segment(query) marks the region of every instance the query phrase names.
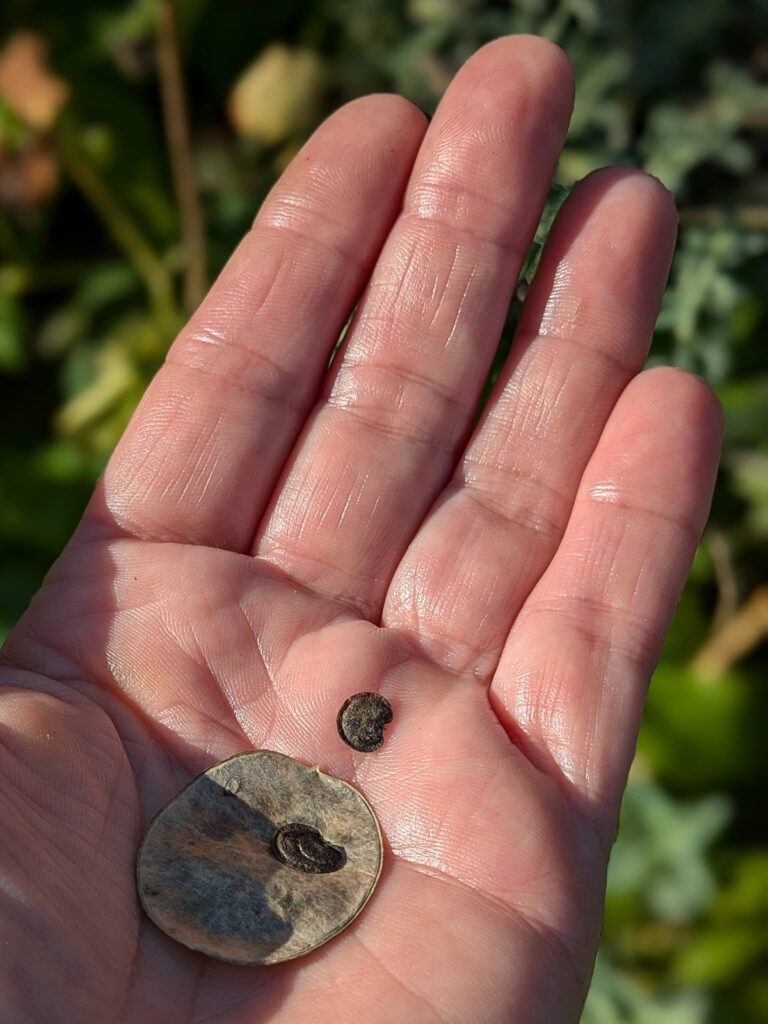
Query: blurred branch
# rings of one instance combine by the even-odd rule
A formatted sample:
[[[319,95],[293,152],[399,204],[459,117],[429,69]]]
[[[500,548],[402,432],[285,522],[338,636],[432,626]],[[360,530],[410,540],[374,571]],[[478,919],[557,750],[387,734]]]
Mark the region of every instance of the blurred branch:
[[[692,669],[703,679],[713,679],[717,677],[748,654],[768,636],[768,586],[763,586],[756,589],[748,600],[700,650],[692,662]]]
[[[175,321],[175,305],[170,274],[162,261],[85,157],[68,141],[61,139],[59,149],[63,165],[73,181],[101,219],[115,243],[125,252],[136,272],[142,279],[158,314],[165,324]]]
[[[188,115],[180,55],[174,0],[160,0],[157,43],[159,75],[165,131],[175,190],[180,212],[185,255],[184,305],[188,313],[192,312],[203,298],[206,288],[206,245],[204,221],[198,185],[191,148]]]
[[[738,589],[731,547],[726,535],[716,528],[709,528],[704,538],[704,544],[711,558],[718,589],[718,600],[712,621],[713,629],[717,631],[736,614],[738,602]]]

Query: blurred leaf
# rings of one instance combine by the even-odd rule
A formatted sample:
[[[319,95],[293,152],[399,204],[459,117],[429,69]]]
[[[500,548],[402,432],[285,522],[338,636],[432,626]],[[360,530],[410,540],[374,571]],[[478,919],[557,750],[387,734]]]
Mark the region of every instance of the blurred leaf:
[[[768,406],[768,375],[725,382],[719,389],[718,394],[724,410],[728,440],[731,446],[748,445],[762,448],[768,454],[768,431],[765,426],[764,414]]]
[[[83,438],[97,451],[108,451],[116,442],[134,406],[140,396],[149,373],[158,366],[165,351],[164,334],[153,321],[143,316],[129,316],[115,325],[110,336],[91,356],[80,354],[71,363],[72,397],[58,410],[55,427],[65,436]]]
[[[722,831],[729,817],[729,803],[724,797],[714,796],[693,802],[674,801],[652,782],[632,781],[628,786],[623,801],[618,836],[612,851],[608,876],[608,900],[624,902],[629,898],[640,903],[656,918],[663,921],[689,921],[708,906],[715,892],[714,878],[706,859],[709,847]]]
[[[758,452],[730,453],[728,462],[732,470],[733,487],[736,494],[744,498],[748,505],[746,520],[752,531],[759,536],[768,537],[768,453]]]
[[[40,355],[50,358],[61,355],[74,345],[85,340],[89,335],[96,316],[106,308],[118,306],[121,301],[136,297],[136,276],[124,263],[106,263],[96,268],[81,282],[67,304],[56,309],[42,324],[37,335],[36,350]]]
[[[716,680],[700,680],[682,666],[663,661],[654,675],[649,691],[645,715],[637,748],[650,762],[659,778],[678,787],[701,789],[707,786],[732,784],[752,778],[766,778],[768,765],[764,756],[765,736],[768,732],[768,697],[762,679],[736,669]]]
[[[97,377],[89,387],[81,391],[60,409],[57,418],[57,427],[66,435],[80,434],[115,408],[119,401],[137,382],[136,372],[125,355],[118,350],[112,349],[100,354],[96,365]]]
[[[545,201],[545,205],[531,245],[525,259],[519,277],[530,284],[533,279],[547,238],[555,218],[570,192],[570,188],[553,182],[550,187]]]
[[[763,962],[768,954],[768,926],[764,923],[756,928],[753,923],[740,926],[729,926],[706,931],[690,942],[675,964],[675,977],[684,984],[701,983],[721,985],[741,976],[751,968]]]
[[[5,99],[0,94],[0,143],[1,151],[14,151],[26,144],[34,134],[14,111]]]
[[[693,990],[673,993],[655,993],[637,983],[610,963],[605,954],[598,956],[592,982],[581,1020],[581,1024],[709,1024],[709,1006],[705,993]]]
[[[585,135],[596,128],[603,131],[610,139],[624,133],[627,114],[626,105],[622,101],[620,89],[628,82],[632,68],[630,55],[621,49],[610,49],[600,53],[593,53],[578,78],[578,88],[569,133],[571,138]]]
[[[32,127],[45,130],[51,126],[68,98],[70,91],[68,84],[51,71],[47,63],[48,46],[45,39],[37,33],[25,31],[13,35],[0,53],[0,95],[19,118]]]
[[[695,577],[689,577],[689,583],[685,588],[676,609],[672,623],[665,639],[662,655],[662,664],[680,663],[693,657],[700,646],[706,639],[709,631],[710,623],[708,612],[702,601],[699,589],[694,584]],[[699,563],[696,569],[701,569],[704,556],[699,556]]]
[[[273,45],[266,48],[259,56],[240,76],[233,87],[228,100],[228,112],[231,123],[239,134],[267,145],[275,145],[303,133],[314,124],[318,113],[325,76],[323,64],[313,51],[291,49],[282,45]]]
[[[461,18],[465,13],[468,5],[465,0],[407,0],[406,10],[409,18],[418,23],[427,24],[436,23],[441,26]],[[471,6],[478,6],[476,3]]]
[[[675,978],[685,984],[705,982],[718,987],[743,982],[745,976],[768,960],[768,849],[753,854],[741,855],[736,859],[733,872],[726,880],[713,905],[700,934],[687,944],[676,957],[673,968]]]
[[[714,382],[722,380],[731,370],[733,355],[728,345],[729,319],[737,310],[745,295],[744,288],[732,271],[749,259],[768,250],[768,236],[724,227],[715,227],[709,230],[689,229],[683,237],[676,254],[671,284],[666,293],[658,322],[658,329],[670,331],[673,339],[673,358],[677,365],[695,372],[702,372]]]
[[[141,77],[141,72],[147,70],[138,55],[145,45],[150,54],[154,49],[154,37],[157,26],[159,0],[134,0],[115,11],[106,11],[100,14],[95,21],[94,38],[96,45],[114,57],[120,68],[131,77]]]
[[[768,106],[768,87],[758,84],[748,75],[732,65],[718,63],[711,68],[708,75],[709,95],[692,110],[689,104],[660,103],[651,112],[641,148],[646,158],[646,169],[660,178],[671,191],[677,192],[692,169],[707,161],[719,164],[735,174],[747,174],[754,166],[754,150],[738,132]]]
[[[715,920],[726,922],[757,920],[768,925],[768,849],[761,849],[751,853],[741,853],[733,865],[733,869],[727,883],[721,891],[713,908],[713,916]]]

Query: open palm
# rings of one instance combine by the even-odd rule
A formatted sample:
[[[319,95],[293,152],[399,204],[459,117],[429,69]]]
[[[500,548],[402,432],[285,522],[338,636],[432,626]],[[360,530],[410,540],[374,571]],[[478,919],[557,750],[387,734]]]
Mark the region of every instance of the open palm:
[[[573,86],[563,53],[541,39],[500,39],[475,55],[456,76],[427,132],[419,110],[393,96],[371,96],[342,108],[317,131],[270,194],[255,223],[148,390],[73,539],[5,648],[0,693],[2,997],[13,1022],[244,1022],[570,1022],[578,1019],[599,934],[605,869],[646,685],[708,510],[721,422],[711,391],[697,379],[667,368],[640,373],[674,244],[674,204],[657,182],[629,169],[603,169],[577,186],[558,217],[526,303],[514,347],[478,424],[473,423],[482,386],[566,130]],[[357,784],[379,815],[387,847],[382,881],[362,916],[341,936],[302,960],[265,968],[237,968],[186,950],[158,931],[139,911],[132,875],[137,846],[150,817],[194,774],[228,756],[255,747],[280,751]],[[396,710],[383,747],[376,754],[355,754],[336,735],[335,714],[347,696],[379,689]],[[333,344],[356,301],[356,316],[329,370]]]

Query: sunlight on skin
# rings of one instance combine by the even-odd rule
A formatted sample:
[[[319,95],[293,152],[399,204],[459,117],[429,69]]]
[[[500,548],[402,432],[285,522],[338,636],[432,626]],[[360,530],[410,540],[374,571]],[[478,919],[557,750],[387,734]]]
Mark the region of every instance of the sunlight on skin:
[[[472,438],[474,408],[566,128],[573,87],[565,55],[545,41],[518,36],[490,43],[458,73],[427,132],[422,115],[403,100],[379,95],[349,104],[326,122],[295,159],[148,390],[74,537],[4,648],[0,700],[0,764],[5,842],[0,853],[0,938],[13,953],[2,976],[2,1002],[14,1020],[96,1021],[245,1024],[337,1021],[575,1024],[586,991],[599,936],[606,865],[648,678],[707,514],[718,454],[720,424],[716,401],[702,381],[672,370],[640,373],[674,244],[674,209],[660,185],[627,168],[598,172],[576,187],[559,215],[526,304],[517,343]],[[258,970],[218,963],[175,944],[139,914],[133,879],[135,851],[150,819],[197,771],[254,746],[283,752],[359,786],[377,812],[386,840],[380,886],[354,926],[303,960]],[[379,690],[395,710],[382,748],[372,756],[353,751],[337,736],[336,713],[348,695]],[[358,315],[329,373],[324,368],[339,332],[361,292]]]

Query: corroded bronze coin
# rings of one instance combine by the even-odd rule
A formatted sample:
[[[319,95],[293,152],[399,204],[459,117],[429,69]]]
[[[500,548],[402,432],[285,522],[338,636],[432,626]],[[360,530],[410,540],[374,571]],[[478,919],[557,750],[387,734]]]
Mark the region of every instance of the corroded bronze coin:
[[[152,821],[144,837],[137,860],[137,885],[142,906],[154,923],[180,943],[210,956],[240,964],[270,964],[302,956],[334,937],[356,918],[377,884],[382,864],[382,841],[377,819],[364,797],[349,784],[272,751],[256,751],[235,756],[203,772],[170,801]]]
[[[337,725],[340,736],[348,745],[361,752],[373,752],[383,744],[383,732],[386,725],[392,721],[393,713],[391,705],[383,696],[374,692],[361,692],[350,697],[342,706],[337,715]]]

